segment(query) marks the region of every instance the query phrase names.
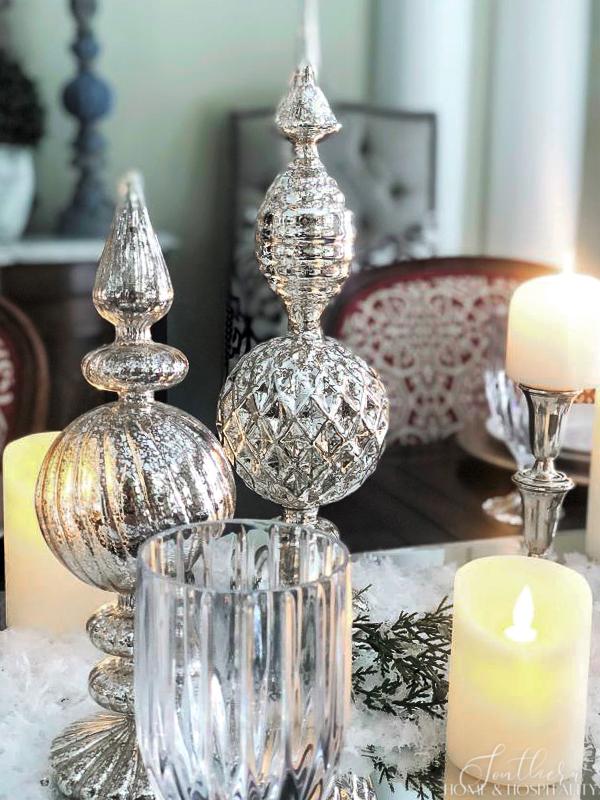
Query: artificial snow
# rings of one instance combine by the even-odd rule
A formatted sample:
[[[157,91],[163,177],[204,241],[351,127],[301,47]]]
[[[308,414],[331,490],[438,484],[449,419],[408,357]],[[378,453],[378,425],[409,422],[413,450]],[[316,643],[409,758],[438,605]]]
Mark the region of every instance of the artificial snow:
[[[87,693],[87,673],[101,656],[92,646],[84,634],[57,637],[34,631],[9,630],[0,632],[0,800],[48,800],[53,796],[49,783],[48,754],[51,740],[71,722],[99,710]],[[382,555],[375,558],[362,558],[353,564],[353,586],[359,591],[370,585],[367,596],[372,619],[382,622],[392,622],[401,610],[423,612],[433,610],[445,596],[451,597],[455,567],[448,565],[421,567],[412,565],[401,568],[395,561]],[[419,767],[415,759],[423,758],[423,766],[444,747],[445,723],[422,714],[409,721],[355,706],[342,765],[364,775],[371,773],[371,766],[361,753],[369,745],[378,745],[387,762],[402,767]],[[592,650],[588,710],[589,734],[597,747],[600,743],[600,566],[590,563],[584,556],[573,554],[565,558],[567,565],[579,572],[589,581],[594,597]]]
[[[56,637],[41,632],[10,629],[0,632],[0,800],[46,800],[52,796],[49,786],[48,753],[52,739],[71,722],[99,710],[87,693],[87,676],[93,664],[99,660],[99,654],[84,634]]]

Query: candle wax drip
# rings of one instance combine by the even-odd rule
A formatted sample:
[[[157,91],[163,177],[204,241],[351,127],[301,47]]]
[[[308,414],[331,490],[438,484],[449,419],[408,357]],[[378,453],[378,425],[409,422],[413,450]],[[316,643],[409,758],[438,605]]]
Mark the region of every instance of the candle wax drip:
[[[513,610],[513,624],[505,629],[504,633],[510,639],[516,642],[533,642],[537,637],[537,632],[532,626],[535,613],[533,599],[530,587],[528,585],[523,588],[516,601]]]

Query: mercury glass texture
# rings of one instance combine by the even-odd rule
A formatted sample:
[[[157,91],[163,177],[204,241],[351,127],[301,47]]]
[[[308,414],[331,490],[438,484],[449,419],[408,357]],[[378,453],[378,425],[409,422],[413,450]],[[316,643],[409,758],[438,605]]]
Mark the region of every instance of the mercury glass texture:
[[[293,144],[294,160],[273,182],[258,213],[256,228],[256,253],[261,271],[287,308],[290,334],[257,347],[241,360],[226,381],[219,400],[217,427],[227,455],[246,484],[260,495],[283,506],[285,520],[314,520],[320,504],[336,501],[358,488],[375,468],[381,454],[388,425],[389,406],[384,386],[376,373],[364,361],[336,341],[323,336],[319,321],[328,302],[337,294],[348,275],[353,253],[354,232],[351,212],[346,209],[345,200],[334,179],[328,175],[318,155],[317,142],[341,129],[322,91],[316,85],[311,66],[296,70],[289,90],[277,110],[276,125]]]
[[[153,538],[140,550],[136,629],[136,719],[141,752],[157,794],[169,800],[263,800],[325,798],[332,789],[349,710],[351,667],[351,595],[349,557],[346,548],[334,537],[310,527],[247,520],[205,524],[178,529]]]
[[[304,332],[298,336],[279,337],[254,348],[233,372],[221,395],[221,436],[227,456],[235,463],[239,475],[250,488],[288,509],[305,509],[336,501],[360,486],[377,465],[387,427],[387,406],[382,401],[380,381],[371,369],[335,340]]]
[[[125,181],[111,231],[99,262],[93,300],[99,313],[116,327],[115,341],[87,355],[81,364],[85,377],[95,388],[118,393],[118,400],[96,408],[72,422],[55,441],[42,466],[37,489],[36,506],[42,532],[52,552],[77,578],[101,588],[119,593],[119,601],[102,607],[88,622],[89,638],[107,656],[90,672],[89,693],[107,713],[75,723],[53,741],[50,758],[56,784],[64,796],[83,799],[149,800],[153,797],[136,743],[133,709],[133,596],[138,548],[154,532],[180,524],[230,516],[234,510],[235,496],[232,472],[217,439],[198,420],[173,407],[154,401],[153,392],[179,383],[187,374],[187,359],[179,350],[151,340],[150,327],[168,312],[174,296],[168,271],[146,209],[138,176],[130,175]]]

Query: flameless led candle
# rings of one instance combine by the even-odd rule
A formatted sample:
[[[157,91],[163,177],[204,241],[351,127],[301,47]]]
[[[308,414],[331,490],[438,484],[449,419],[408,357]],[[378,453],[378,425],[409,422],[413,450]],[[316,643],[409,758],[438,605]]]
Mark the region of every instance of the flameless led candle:
[[[488,783],[535,786],[547,785],[578,776],[582,767],[591,625],[592,597],[587,581],[572,570],[548,560],[516,556],[496,556],[473,561],[459,569],[455,577],[453,627],[448,702],[447,756],[461,771]]]
[[[536,278],[526,282],[517,288],[512,297],[509,310],[506,365],[507,374],[516,382],[530,387],[555,391],[592,388],[600,384],[600,280],[592,276],[564,272],[559,274]]]
[[[58,434],[53,432],[30,435],[9,443],[4,451],[3,463],[4,517],[7,626],[36,628],[58,633],[84,630],[86,621],[98,606],[112,599],[112,595],[83,583],[73,576],[56,558],[45,543],[38,525],[34,502],[34,494],[38,473],[47,450]]]

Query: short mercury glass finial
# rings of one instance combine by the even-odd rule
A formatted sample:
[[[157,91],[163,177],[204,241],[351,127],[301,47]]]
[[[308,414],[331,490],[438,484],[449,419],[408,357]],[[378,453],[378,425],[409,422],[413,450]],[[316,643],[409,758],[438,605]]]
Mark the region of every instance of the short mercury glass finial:
[[[219,400],[217,426],[227,455],[246,484],[262,496],[283,506],[284,520],[315,521],[320,505],[337,501],[359,487],[375,468],[381,454],[388,423],[388,402],[383,384],[373,369],[337,341],[324,337],[320,324],[322,313],[348,276],[353,253],[354,231],[351,212],[346,209],[344,196],[320,160],[316,143],[341,129],[322,91],[316,84],[311,65],[298,67],[276,113],[276,124],[293,146],[295,159],[274,180],[259,211],[256,227],[256,252],[259,265],[271,288],[283,299],[289,319],[289,333],[258,346],[240,360],[226,381]]]
[[[164,259],[145,206],[139,176],[130,173],[123,182],[120,202],[99,264],[93,296],[97,311],[116,327],[115,341],[88,354],[81,364],[86,379],[96,388],[117,393],[117,401],[100,406],[73,421],[55,441],[44,461],[38,481],[36,507],[43,536],[56,557],[81,580],[120,595],[117,602],[101,607],[87,624],[90,640],[107,656],[90,672],[89,693],[106,712],[73,724],[53,742],[50,760],[58,790],[68,798],[110,798],[116,800],[152,800],[153,796],[136,743],[133,686],[133,615],[137,549],[150,535],[176,525],[228,517],[234,512],[235,492],[232,472],[217,440],[199,421],[176,408],[154,401],[154,392],[177,384],[187,375],[187,358],[175,348],[151,341],[151,326],[168,312],[173,300],[173,290]]]

